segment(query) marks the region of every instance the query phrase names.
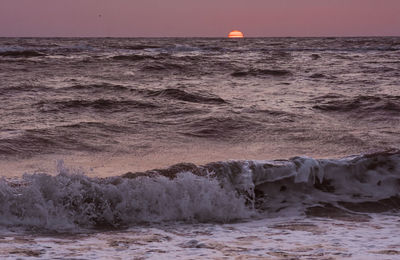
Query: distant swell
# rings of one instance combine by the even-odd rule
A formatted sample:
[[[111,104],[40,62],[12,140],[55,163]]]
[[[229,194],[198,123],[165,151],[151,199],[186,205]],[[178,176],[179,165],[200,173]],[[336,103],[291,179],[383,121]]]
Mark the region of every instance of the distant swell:
[[[173,99],[178,100],[195,103],[216,104],[220,104],[227,103],[223,99],[217,96],[210,94],[205,93],[203,94],[193,93],[189,93],[185,91],[179,89],[175,89],[169,88],[168,89],[153,91],[147,91],[149,92],[149,96],[155,96],[169,98]]]
[[[185,69],[187,68],[183,65],[174,63],[154,63],[156,64],[151,64],[143,66],[141,69],[142,71],[147,72],[161,72],[165,71],[165,72],[169,71],[174,72],[174,71],[179,72],[187,70]]]
[[[175,165],[169,168],[138,173],[127,173],[119,177],[102,178],[91,178],[65,167],[62,162],[58,166],[58,175],[54,176],[43,174],[25,174],[22,179],[0,180],[0,224],[8,226],[21,226],[59,230],[72,229],[79,227],[91,228],[102,227],[122,227],[145,222],[183,221],[223,222],[255,216],[278,216],[303,215],[347,219],[357,217],[368,220],[366,213],[383,212],[398,212],[400,208],[400,151],[395,150],[349,157],[342,159],[314,159],[306,157],[295,157],[289,160],[263,161],[237,161],[215,162],[202,166],[186,163]]]
[[[93,133],[99,132],[99,129],[92,130],[89,134],[85,131],[81,131],[78,133],[71,131],[66,131],[61,127],[57,128],[26,130],[15,136],[7,138],[2,138],[0,144],[0,156],[4,156],[17,155],[25,158],[42,154],[47,154],[64,149],[65,150],[72,150],[87,151],[91,152],[100,151],[93,141],[95,138]]]
[[[242,71],[237,71],[232,73],[231,75],[234,77],[238,77],[255,76],[289,76],[293,74],[289,71],[285,70],[280,70],[260,69],[250,69],[252,70]]]
[[[131,54],[133,55],[119,55],[112,57],[114,60],[121,61],[140,61],[148,59],[155,59],[155,57],[153,56],[141,55],[137,55]]]
[[[117,46],[112,46],[115,48],[120,48],[132,50],[142,50],[149,49],[160,48],[161,46],[154,45],[140,44],[136,44],[138,45],[133,45]]]
[[[49,112],[71,110],[76,110],[91,109],[96,110],[100,112],[125,112],[132,109],[138,109],[151,108],[158,107],[154,104],[141,101],[129,100],[123,100],[101,99],[97,99],[95,100],[65,100],[49,102],[42,102],[37,104],[41,112]]]
[[[45,56],[45,54],[37,51],[31,50],[22,50],[20,51],[10,51],[0,52],[0,56],[11,57],[17,58],[21,57],[23,58],[36,57]]]
[[[187,131],[186,129],[182,132],[184,135],[197,137],[204,138],[223,139],[228,138],[234,138],[239,135],[242,142],[248,138],[245,133],[250,132],[256,128],[263,129],[263,128],[258,122],[254,122],[250,119],[246,119],[238,117],[206,117],[194,120],[190,120],[187,125]]]
[[[80,91],[100,92],[115,91],[122,91],[129,90],[127,87],[120,85],[106,83],[102,83],[100,84],[78,84],[70,86],[63,88],[63,90]]]
[[[325,96],[317,99],[318,101],[321,100],[318,105],[314,105],[315,109],[321,110],[329,112],[353,112],[362,113],[381,112],[392,113],[396,114],[400,116],[400,96],[377,95],[375,96],[359,96],[352,98],[343,97],[339,96]]]

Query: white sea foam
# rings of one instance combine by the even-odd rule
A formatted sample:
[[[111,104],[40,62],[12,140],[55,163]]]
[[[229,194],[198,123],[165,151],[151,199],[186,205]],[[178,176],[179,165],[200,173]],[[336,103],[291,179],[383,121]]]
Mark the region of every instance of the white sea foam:
[[[142,177],[131,179],[118,177],[107,179],[90,178],[81,173],[74,172],[64,167],[60,163],[58,175],[54,176],[43,174],[25,174],[21,180],[11,182],[2,178],[0,182],[0,224],[5,225],[19,225],[53,229],[69,229],[77,226],[88,227],[99,225],[114,226],[128,225],[143,222],[176,221],[180,220],[193,221],[215,221],[220,222],[249,217],[252,212],[246,207],[244,198],[237,195],[236,191],[227,187],[222,188],[218,180],[207,177],[202,177],[186,172],[179,173],[174,180],[162,176],[154,178]]]
[[[332,207],[345,212],[341,214],[393,211],[399,210],[400,176],[400,153],[396,151],[331,160],[297,157],[284,161],[231,161],[211,163],[204,166],[185,164],[177,165],[167,169],[107,178],[90,178],[80,171],[69,169],[60,161],[56,176],[45,174],[25,174],[22,179],[1,179],[0,184],[0,224],[7,226],[17,225],[60,230],[77,228],[108,227],[129,226],[144,222],[186,221],[195,222],[227,222],[256,215],[285,217],[302,215],[315,207]]]
[[[83,234],[54,235],[48,234],[37,236],[28,234],[10,233],[2,233],[0,248],[0,258],[5,259],[11,259],[27,257],[41,257],[45,259],[130,259],[135,258],[158,259],[215,259],[224,258],[255,259],[311,259],[315,260],[326,259],[366,259],[370,260],[381,259],[399,259],[400,253],[400,246],[398,236],[398,217],[392,216],[375,215],[370,222],[353,222],[324,219],[291,218],[263,219],[242,223],[217,224],[213,223],[204,223],[195,225],[183,223],[172,223],[157,225],[132,227],[126,230],[96,232]]]

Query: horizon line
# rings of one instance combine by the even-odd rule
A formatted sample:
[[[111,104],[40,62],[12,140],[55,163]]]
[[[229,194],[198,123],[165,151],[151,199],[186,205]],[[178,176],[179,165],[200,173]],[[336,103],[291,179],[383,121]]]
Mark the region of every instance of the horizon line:
[[[232,38],[228,38],[228,36],[1,36],[0,34],[0,38],[129,38],[186,38],[199,38],[222,39],[228,39],[232,40]],[[383,38],[400,37],[400,35],[347,35],[343,36],[337,35],[329,35],[325,36],[246,36],[239,39],[254,38]]]

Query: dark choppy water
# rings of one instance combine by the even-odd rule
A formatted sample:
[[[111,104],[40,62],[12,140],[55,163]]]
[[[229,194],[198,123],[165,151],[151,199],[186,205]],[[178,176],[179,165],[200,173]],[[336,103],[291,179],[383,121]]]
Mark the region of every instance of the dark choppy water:
[[[212,150],[217,159],[263,159],[307,154],[320,157],[345,155],[379,149],[399,148],[400,106],[400,38],[282,38],[231,40],[225,39],[14,39],[2,38],[0,42],[0,102],[0,155],[2,159],[25,158],[51,154],[78,154],[83,155],[108,154],[144,156],[173,151],[171,162],[180,162],[180,156],[185,150],[200,155]],[[211,160],[206,157],[202,162]]]
[[[0,174],[6,178],[0,179],[0,225],[13,229],[21,227],[32,230],[65,231],[99,228],[132,228],[139,223],[222,222],[253,218],[268,222],[271,217],[297,217],[296,223],[286,222],[278,227],[295,232],[303,230],[324,238],[317,224],[306,222],[314,218],[333,219],[339,223],[327,241],[336,241],[341,238],[340,221],[355,223],[378,223],[388,235],[397,221],[400,200],[400,38],[312,38],[220,39],[103,39],[27,39],[1,38],[0,46]],[[171,256],[183,256],[182,248],[204,248],[201,252],[211,257],[228,256],[222,249],[198,245],[199,241],[185,241],[196,234],[184,234],[178,251],[171,251]],[[352,256],[351,249],[334,249],[325,244],[318,247],[329,255]],[[381,243],[390,249],[370,251],[369,255],[400,253],[391,249],[395,241]],[[210,224],[210,235],[222,238],[227,230],[218,230],[218,225]],[[257,233],[250,224],[237,224],[237,228]],[[280,253],[264,248],[270,256],[280,258]],[[372,225],[358,227],[360,231],[369,233]],[[39,255],[52,253],[35,248]],[[311,256],[320,257],[320,251],[313,250]],[[114,235],[106,232],[102,234],[112,240]],[[251,245],[247,256],[255,256]],[[362,242],[354,245],[361,253]],[[60,160],[55,171],[56,160],[64,159],[68,167]],[[27,249],[16,255],[33,253]],[[271,160],[299,156],[288,160]],[[266,223],[250,222],[264,227]],[[196,233],[198,226],[190,226]],[[181,225],[169,224],[174,229]],[[146,240],[143,245],[155,242]],[[246,240],[245,247],[252,244]]]

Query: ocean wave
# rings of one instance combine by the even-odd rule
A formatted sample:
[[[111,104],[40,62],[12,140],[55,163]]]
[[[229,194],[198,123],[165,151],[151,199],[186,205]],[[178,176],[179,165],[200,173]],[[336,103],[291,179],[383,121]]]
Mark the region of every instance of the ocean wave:
[[[130,54],[128,55],[117,55],[112,57],[112,59],[119,61],[137,61],[150,60],[157,59],[157,57],[156,56],[144,55]]]
[[[206,117],[195,119],[191,119],[183,128],[181,132],[183,135],[202,138],[211,138],[216,139],[235,138],[240,137],[241,141],[245,141],[247,138],[251,139],[251,136],[245,137],[245,132],[248,131],[250,132],[256,128],[263,129],[262,125],[256,122],[250,118],[240,117],[226,117],[206,116]],[[237,133],[241,133],[238,136]]]
[[[243,198],[239,197],[234,190],[221,187],[218,180],[189,173],[179,173],[172,179],[161,176],[156,178],[140,177],[134,179],[117,177],[104,179],[90,178],[82,174],[71,171],[59,165],[58,176],[43,174],[24,175],[23,179],[12,181],[0,180],[0,224],[8,226],[22,226],[55,230],[73,230],[77,227],[91,228],[102,227],[118,227],[145,222],[176,221],[180,220],[193,221],[226,221],[246,217],[250,215]]]
[[[306,47],[282,48],[278,49],[285,52],[346,52],[353,53],[374,52],[392,52],[399,51],[400,49],[398,46],[386,46],[378,47],[374,46],[370,47],[369,46],[365,47],[356,46],[352,47],[344,46],[338,46],[337,48],[327,47],[316,47],[312,48]],[[265,51],[272,51],[276,50],[274,48],[268,49],[262,49]]]
[[[315,79],[326,78],[326,75],[325,75],[321,73],[315,73],[311,75],[310,74],[310,78]]]
[[[210,94],[211,93],[201,93],[203,94],[195,93],[190,93],[183,90],[172,88],[166,88],[168,89],[158,90],[149,90],[148,93],[149,96],[154,96],[168,98],[178,100],[195,103],[212,104],[222,104],[227,103],[226,101],[218,96]]]
[[[13,85],[0,88],[0,95],[9,95],[9,96],[17,94],[33,92],[34,93],[38,93],[47,91],[51,91],[52,89],[46,86],[34,83],[25,83],[23,84]]]
[[[317,54],[311,54],[310,56],[313,60],[317,60],[321,58],[321,56]]]
[[[123,100],[105,99],[85,100],[71,99],[69,100],[52,101],[40,102],[36,104],[41,112],[50,112],[70,110],[76,110],[89,109],[96,110],[100,112],[124,112],[131,109],[141,109],[154,108],[158,106],[148,102],[132,100]]]
[[[75,133],[71,131],[66,131],[60,127],[55,128],[41,129],[31,129],[23,131],[20,133],[11,137],[0,139],[0,155],[10,156],[11,155],[16,155],[25,158],[36,156],[40,154],[47,154],[62,150],[73,150],[93,152],[98,152],[101,150],[96,147],[94,143],[87,142],[91,139],[95,139],[92,133],[88,134],[83,132]]]
[[[59,230],[82,228],[121,227],[147,222],[181,221],[224,222],[256,216],[260,217],[298,215],[307,214],[311,216],[336,217],[350,217],[354,215],[368,217],[365,213],[400,211],[400,151],[393,150],[337,159],[315,159],[307,157],[295,157],[288,160],[264,161],[235,161],[215,162],[200,166],[186,163],[175,165],[169,168],[138,173],[127,173],[119,177],[99,178],[91,178],[78,171],[69,169],[59,162],[57,175],[39,174],[26,174],[20,179],[0,179],[0,224],[6,226],[18,226]]]
[[[151,73],[158,72],[165,72],[169,71],[176,72],[183,72],[187,71],[187,67],[181,64],[173,63],[156,63],[152,64],[148,64],[141,67],[141,70],[145,72],[153,72]]]
[[[243,71],[238,71],[231,73],[231,76],[236,77],[256,76],[277,76],[275,77],[289,76],[293,74],[291,72],[287,70],[271,69],[249,69],[251,70]]]
[[[155,49],[163,47],[158,45],[140,44],[136,44],[132,45],[127,45],[113,46],[113,45],[110,47],[126,49],[131,50],[138,50]]]
[[[82,131],[89,132],[93,132],[99,134],[100,134],[99,131],[107,132],[112,133],[121,133],[125,134],[130,133],[134,130],[124,125],[123,125],[115,123],[95,122],[78,122],[80,123],[76,123],[59,126],[56,127],[56,130],[60,131],[61,129],[63,130],[68,129],[66,130],[74,129],[79,130],[82,135]]]
[[[398,70],[399,69],[390,67],[384,66],[383,67],[381,63],[380,66],[376,68],[363,67],[363,73],[379,73],[377,74],[392,72],[398,72]]]
[[[371,115],[368,113],[375,112],[381,112],[390,113],[391,116],[395,115],[399,115],[400,109],[400,96],[382,95],[370,96],[366,96],[362,95],[351,98],[348,98],[340,96],[333,96],[329,97],[325,96],[315,99],[319,104],[312,107],[316,109],[328,112],[355,112],[361,115]]]
[[[9,50],[11,51],[6,51],[0,52],[0,56],[7,57],[19,58],[23,58],[38,57],[45,56],[45,54],[41,52],[34,50]]]
[[[340,159],[315,159],[308,157],[294,157],[288,160],[262,161],[237,161],[215,162],[200,166],[192,164],[178,164],[166,169],[155,170],[139,173],[127,173],[121,177],[128,178],[134,178],[146,176],[153,178],[160,175],[173,179],[181,172],[190,172],[199,176],[210,176],[219,180],[222,186],[232,188],[245,198],[249,209],[255,209],[273,216],[292,214],[304,214],[318,207],[327,207],[327,213],[329,208],[334,208],[349,215],[356,213],[370,213],[400,210],[400,150],[388,150],[386,151],[350,156]]]
[[[129,88],[122,85],[106,83],[100,83],[96,84],[78,84],[70,86],[64,87],[62,88],[63,90],[80,91],[101,92],[113,91],[127,91],[130,89]]]

